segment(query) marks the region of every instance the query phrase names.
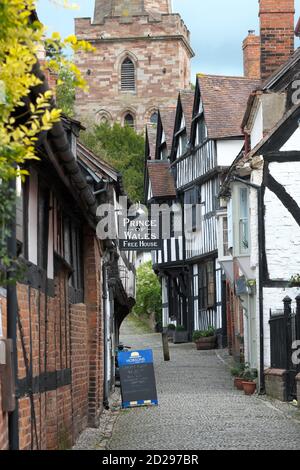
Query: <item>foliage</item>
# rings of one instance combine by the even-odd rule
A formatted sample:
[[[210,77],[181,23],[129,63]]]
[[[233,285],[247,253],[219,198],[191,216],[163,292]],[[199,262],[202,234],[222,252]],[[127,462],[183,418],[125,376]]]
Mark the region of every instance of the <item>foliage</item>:
[[[168,328],[169,331],[175,331],[176,327],[174,324],[169,324],[167,328]]]
[[[137,287],[136,304],[134,308],[134,313],[141,317],[146,316],[150,317],[154,313],[156,322],[160,322],[162,315],[161,290],[160,282],[157,277],[152,268],[152,264],[151,261],[140,265],[137,270]]]
[[[70,117],[74,117],[74,112],[76,89],[75,75],[66,67],[64,65],[59,72],[58,77],[58,83],[56,95],[56,99],[57,105],[62,111],[66,115]]]
[[[289,287],[300,287],[300,274],[297,274],[292,276],[289,282]]]
[[[66,48],[76,51],[80,49],[90,51],[94,50],[87,42],[79,41],[73,34],[63,41],[58,33],[54,33],[51,38],[45,38],[45,32],[44,28],[34,15],[36,4],[36,0],[2,0],[0,4],[0,150],[0,167],[1,183],[0,200],[0,223],[1,231],[0,238],[1,244],[0,248],[1,264],[8,270],[15,260],[10,260],[5,245],[5,240],[9,234],[9,221],[14,214],[15,196],[9,192],[9,182],[19,177],[23,179],[28,173],[24,164],[30,160],[37,159],[36,143],[39,135],[50,130],[55,122],[60,120],[61,111],[54,106],[51,90],[40,94],[33,100],[32,90],[42,83],[34,71],[38,52],[44,49],[51,49],[52,53],[48,58],[45,66],[55,71],[60,70],[62,66],[66,67],[74,74],[76,86],[85,87],[85,83],[78,69],[62,54],[57,54]]]
[[[128,126],[123,127],[117,123],[111,126],[107,123],[103,123],[95,126],[90,132],[85,132],[81,134],[81,139],[94,153],[102,158],[118,170],[123,176],[125,188],[130,198],[133,202],[137,202],[143,200],[144,164],[144,140],[143,136],[137,134],[134,129]]]
[[[211,326],[206,330],[200,330],[194,331],[193,336],[193,341],[196,341],[202,338],[214,337],[216,333],[216,329]]]
[[[241,373],[240,377],[246,382],[252,382],[256,380],[258,376],[258,374],[257,370],[250,367],[250,364],[246,364],[245,367],[244,371]]]
[[[245,364],[241,363],[239,363],[234,366],[234,367],[231,368],[231,375],[234,377],[241,377],[245,369]]]
[[[187,329],[183,326],[179,325],[178,326],[177,325],[175,329],[176,331],[177,332],[185,332],[186,330]]]

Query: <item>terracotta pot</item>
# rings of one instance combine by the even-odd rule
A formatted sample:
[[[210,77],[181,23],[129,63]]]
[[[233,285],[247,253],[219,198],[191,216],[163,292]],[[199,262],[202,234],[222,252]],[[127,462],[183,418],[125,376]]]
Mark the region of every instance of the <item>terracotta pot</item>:
[[[243,379],[239,377],[236,377],[234,380],[234,385],[237,389],[242,391],[244,390],[243,385]]]
[[[254,382],[245,382],[245,381],[241,384],[243,384],[243,387],[245,395],[249,395],[249,396],[254,394],[256,390],[256,383]]]
[[[200,338],[196,341],[195,342],[197,350],[212,350],[216,348],[216,336],[212,336],[214,337],[202,338]]]

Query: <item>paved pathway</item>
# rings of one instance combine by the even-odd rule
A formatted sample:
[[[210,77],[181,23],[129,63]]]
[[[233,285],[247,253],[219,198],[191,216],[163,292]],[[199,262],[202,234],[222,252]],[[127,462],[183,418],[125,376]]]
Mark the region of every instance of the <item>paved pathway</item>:
[[[198,352],[193,345],[171,345],[171,363],[164,363],[162,358],[161,335],[143,334],[131,323],[126,322],[122,332],[122,341],[134,348],[153,348],[155,357],[155,367],[159,400],[159,408],[145,408],[122,411],[115,425],[113,435],[109,445],[110,450],[192,450],[217,449],[300,449],[300,429],[299,412],[288,405],[284,405],[255,397],[247,397],[241,392],[234,390],[228,370],[214,352]]]

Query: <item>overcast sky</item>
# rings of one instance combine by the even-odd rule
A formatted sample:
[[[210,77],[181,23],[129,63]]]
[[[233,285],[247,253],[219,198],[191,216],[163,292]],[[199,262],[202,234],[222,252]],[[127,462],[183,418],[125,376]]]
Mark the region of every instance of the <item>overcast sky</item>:
[[[193,76],[198,72],[217,74],[236,75],[242,75],[242,53],[241,44],[249,29],[254,29],[258,32],[258,0],[173,0],[173,12],[179,12],[191,32],[191,43],[196,55],[192,63],[192,72]],[[64,36],[74,32],[74,17],[88,17],[93,15],[94,0],[71,0],[79,5],[79,10],[67,10],[55,5],[55,0],[38,0],[38,13],[41,20],[51,31],[58,31]],[[300,0],[296,0],[296,20],[300,14]],[[299,46],[299,40],[296,45]]]

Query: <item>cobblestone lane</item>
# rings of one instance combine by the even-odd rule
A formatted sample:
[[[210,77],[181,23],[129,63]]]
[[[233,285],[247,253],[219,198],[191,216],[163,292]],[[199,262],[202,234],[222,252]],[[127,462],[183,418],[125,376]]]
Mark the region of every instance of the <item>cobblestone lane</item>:
[[[152,450],[191,450],[214,449],[300,449],[300,430],[299,411],[292,406],[254,397],[247,397],[241,392],[234,390],[227,366],[217,357],[216,352],[197,352],[193,344],[183,345],[171,345],[171,363],[163,363],[160,335],[139,334],[135,327],[130,323],[126,323],[122,333],[122,341],[134,348],[150,348],[154,349],[156,376],[160,407],[136,409],[121,412],[116,422],[109,448],[113,450],[131,450],[135,449]]]

